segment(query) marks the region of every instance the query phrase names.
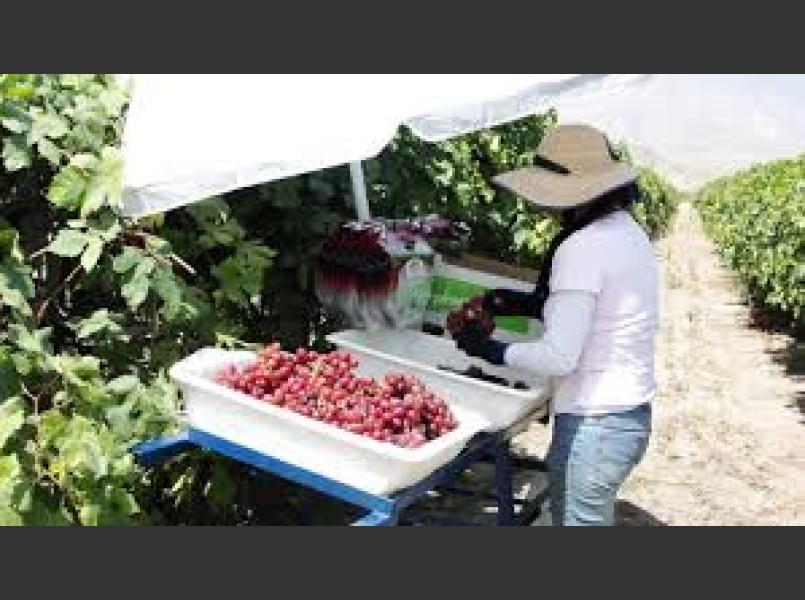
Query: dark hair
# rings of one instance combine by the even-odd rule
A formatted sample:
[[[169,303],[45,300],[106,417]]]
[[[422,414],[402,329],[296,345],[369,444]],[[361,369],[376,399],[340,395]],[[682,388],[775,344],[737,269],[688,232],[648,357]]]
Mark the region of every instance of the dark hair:
[[[554,256],[560,245],[574,233],[596,221],[609,215],[619,210],[627,210],[640,199],[640,191],[637,183],[633,182],[609,192],[582,206],[562,211],[559,215],[561,229],[551,242],[543,259],[534,291],[534,298],[537,310],[537,318],[542,320],[544,304],[549,294],[549,284],[551,268]]]
[[[628,210],[640,197],[640,191],[637,183],[633,182],[609,192],[580,207],[565,210],[560,213],[559,218],[563,230],[567,229],[572,230],[568,235],[590,224],[594,221],[609,215],[618,210]]]

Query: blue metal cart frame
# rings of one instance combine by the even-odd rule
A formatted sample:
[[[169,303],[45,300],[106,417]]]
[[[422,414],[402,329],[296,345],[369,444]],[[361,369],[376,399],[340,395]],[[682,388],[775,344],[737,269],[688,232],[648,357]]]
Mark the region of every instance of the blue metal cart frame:
[[[478,461],[493,461],[495,474],[494,493],[486,496],[496,500],[498,506],[497,523],[504,526],[530,524],[539,514],[544,495],[543,493],[530,500],[520,500],[513,498],[513,467],[544,471],[544,462],[531,458],[514,458],[511,454],[508,432],[484,433],[476,435],[455,459],[435,471],[415,485],[388,496],[371,494],[346,484],[196,429],[189,428],[177,434],[140,443],[132,450],[143,466],[153,466],[175,455],[197,446],[296,483],[347,503],[366,509],[366,514],[351,524],[358,526],[396,525],[401,522],[404,510],[438,487],[462,494],[474,494],[478,492],[459,488],[450,488],[465,470]],[[467,524],[465,520],[456,515],[444,524]]]

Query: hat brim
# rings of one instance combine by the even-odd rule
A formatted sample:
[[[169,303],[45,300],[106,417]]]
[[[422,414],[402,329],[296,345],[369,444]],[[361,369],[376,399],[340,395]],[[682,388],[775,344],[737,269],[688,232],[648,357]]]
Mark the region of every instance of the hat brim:
[[[614,163],[611,168],[595,174],[575,175],[571,173],[567,175],[556,173],[540,167],[526,167],[499,175],[493,178],[493,182],[540,207],[552,209],[570,209],[587,204],[607,193],[637,180],[638,172],[631,166],[625,163]]]

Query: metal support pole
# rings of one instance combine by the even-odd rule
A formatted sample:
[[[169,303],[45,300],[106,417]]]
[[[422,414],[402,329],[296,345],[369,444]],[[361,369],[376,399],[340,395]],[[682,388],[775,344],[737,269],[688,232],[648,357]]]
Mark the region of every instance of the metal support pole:
[[[349,164],[351,178],[352,182],[353,194],[357,216],[359,220],[367,220],[371,218],[367,195],[364,175],[361,162],[353,162]]]

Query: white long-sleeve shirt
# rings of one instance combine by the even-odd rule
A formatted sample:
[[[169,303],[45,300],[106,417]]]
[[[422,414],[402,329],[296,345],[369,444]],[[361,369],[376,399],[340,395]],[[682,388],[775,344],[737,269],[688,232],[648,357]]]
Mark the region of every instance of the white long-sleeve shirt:
[[[546,376],[564,376],[576,369],[591,327],[595,305],[595,294],[583,291],[560,291],[551,294],[546,302],[544,310],[544,334],[538,341],[511,344],[505,353],[505,361],[507,365],[536,372]]]
[[[541,373],[554,378],[553,412],[590,415],[624,411],[653,400],[656,393],[654,370],[655,339],[658,326],[658,276],[653,248],[642,229],[626,211],[619,211],[571,235],[557,250],[552,265],[549,296],[544,309],[544,335],[539,341],[513,344],[507,349],[504,359],[508,365]]]

